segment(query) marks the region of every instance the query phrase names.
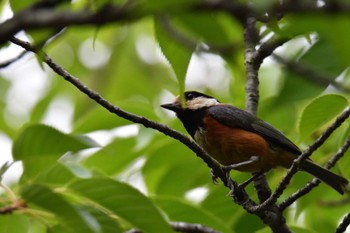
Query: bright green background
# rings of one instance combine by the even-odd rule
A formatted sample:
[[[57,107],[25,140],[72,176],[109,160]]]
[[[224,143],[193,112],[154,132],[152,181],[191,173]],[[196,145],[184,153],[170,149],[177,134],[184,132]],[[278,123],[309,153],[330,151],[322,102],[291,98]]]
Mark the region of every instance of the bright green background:
[[[19,181],[8,185],[16,196],[27,201],[29,208],[7,215],[0,215],[0,233],[87,232],[105,233],[120,232],[136,227],[144,232],[172,232],[166,221],[180,221],[203,224],[222,232],[270,232],[258,218],[247,213],[227,196],[228,190],[221,185],[211,184],[210,169],[185,146],[155,131],[139,126],[136,135],[126,137],[114,136],[106,144],[100,145],[87,133],[102,131],[113,135],[114,129],[132,124],[110,113],[89,99],[60,77],[45,68],[47,83],[45,91],[30,110],[28,119],[16,118],[9,122],[8,104],[16,104],[7,98],[11,85],[4,73],[0,73],[0,131],[13,141],[12,155],[14,160],[22,162],[24,171]],[[245,79],[243,29],[239,22],[225,13],[181,13],[181,6],[185,6],[189,1],[144,1],[144,10],[165,11],[172,12],[172,17],[166,19],[150,15],[132,23],[114,24],[98,28],[92,27],[71,27],[45,47],[45,51],[59,64],[109,101],[124,109],[185,132],[180,122],[159,107],[184,89],[196,89],[216,97],[224,102],[244,108],[245,98]],[[284,133],[302,148],[312,143],[335,117],[348,106],[348,94],[314,83],[288,71],[268,58],[259,71],[260,81],[260,102],[258,115]],[[350,53],[350,17],[346,15],[286,15],[280,23],[280,31],[270,25],[258,24],[262,37],[274,31],[279,36],[290,38],[279,53],[284,57],[298,61],[334,80],[343,73],[337,80],[345,85],[349,84],[348,68]],[[320,203],[345,198],[322,184],[285,212],[287,223],[297,232],[332,232],[341,218],[348,212],[349,204],[330,207]],[[41,124],[52,103],[62,97],[68,99],[73,111],[70,133],[65,133],[55,123],[50,126]],[[346,121],[312,157],[318,164],[324,164],[344,142],[349,132],[349,121]],[[109,56],[102,66],[95,68],[84,65],[79,54],[83,43],[92,51],[100,51],[99,44],[104,45]],[[194,55],[194,48],[175,40],[164,27],[164,21],[192,43],[200,43],[203,49],[208,46],[215,49],[206,53],[199,45]],[[304,185],[311,177],[301,173],[296,175],[280,200],[282,200]],[[77,10],[87,7],[98,10],[106,1],[80,1],[64,5],[63,9],[73,8]],[[348,152],[334,170],[350,179],[350,160]],[[272,188],[276,187],[285,171],[277,169],[268,173],[268,179]],[[48,35],[49,31],[38,30],[27,32],[34,42],[39,42]],[[33,1],[11,0],[11,7],[16,12],[30,5]],[[204,188],[206,194],[195,202],[186,194],[198,188]],[[12,197],[6,192],[1,192],[0,207],[10,205]],[[240,183],[248,178],[248,174],[232,172],[232,177]],[[194,57],[206,63],[191,67],[188,73],[189,60]],[[141,180],[144,185],[141,192],[133,186]],[[209,71],[213,64],[217,64],[218,74]],[[249,186],[246,190],[255,198],[253,187]],[[111,1],[119,5],[125,1]],[[95,59],[93,55],[84,59]],[[188,78],[185,86],[186,73]]]

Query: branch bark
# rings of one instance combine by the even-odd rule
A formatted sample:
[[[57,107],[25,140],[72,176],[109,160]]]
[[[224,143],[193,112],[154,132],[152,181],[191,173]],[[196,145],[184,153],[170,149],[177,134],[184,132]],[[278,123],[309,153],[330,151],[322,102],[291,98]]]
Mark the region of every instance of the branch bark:
[[[300,189],[289,197],[279,205],[279,207],[282,211],[288,207],[292,204],[297,200],[308,193],[321,182],[317,179],[313,179],[313,180]],[[320,137],[313,145],[317,143],[317,144],[322,145],[325,140],[329,137],[332,132],[342,124],[345,120],[349,118],[350,114],[350,108],[347,108],[335,121]],[[335,155],[328,161],[325,167],[328,169],[332,168],[336,163],[345,153],[348,150],[350,146],[350,134],[347,139],[343,145],[339,149]],[[319,147],[314,147],[314,151],[315,150]]]
[[[171,227],[177,232],[190,233],[221,233],[211,228],[205,226],[201,224],[197,224],[182,222],[170,222]],[[134,229],[130,230],[125,233],[142,233],[141,231]]]
[[[350,213],[348,213],[343,219],[342,221],[335,231],[335,233],[341,233],[345,232],[347,228],[350,224]]]
[[[348,93],[350,93],[350,88],[349,88],[334,80],[334,77],[330,77],[324,74],[310,68],[302,64],[295,62],[287,60],[284,58],[275,54],[273,54],[273,58],[278,62],[283,65],[291,72],[301,76],[303,78],[321,86],[328,87],[326,86],[331,85],[335,88],[341,91]]]
[[[192,140],[185,135],[175,130],[174,130],[163,124],[158,123],[141,116],[127,112],[112,104],[98,93],[94,91],[82,83],[80,80],[73,76],[62,67],[56,63],[46,54],[36,50],[37,48],[28,42],[23,41],[16,38],[12,38],[11,41],[21,47],[28,51],[41,54],[43,57],[45,63],[55,72],[73,85],[83,93],[110,112],[130,121],[136,123],[141,124],[146,127],[154,129],[164,134],[177,140],[185,145],[190,149],[208,165],[212,169],[215,176],[219,178],[223,182],[225,186],[234,191],[233,196],[236,203],[240,205],[249,212],[256,204],[249,197],[245,190],[238,187],[237,183],[226,176],[226,173],[219,163],[212,159],[208,153],[206,152]]]
[[[260,67],[263,60],[263,55],[259,53],[256,49],[259,39],[258,32],[256,26],[256,18],[250,15],[246,20],[244,35],[244,41],[246,46],[245,53],[246,82],[246,110],[252,114],[256,115],[258,107],[259,95],[259,83],[258,72]],[[272,204],[270,209],[261,211],[254,206],[250,211],[257,214],[264,222],[266,224],[270,227],[273,232],[283,233],[287,233],[291,232],[287,225],[284,217],[276,204]],[[271,190],[269,186],[265,175],[262,175],[253,181],[254,182],[254,186],[257,192],[260,202],[263,202],[268,199],[271,195]],[[271,48],[270,52],[274,51]]]
[[[108,4],[96,11],[94,10],[84,9],[79,11],[57,10],[53,7],[61,1],[51,1],[53,4],[38,4],[28,8],[16,14],[11,18],[0,24],[0,46],[7,42],[20,31],[29,29],[50,28],[63,28],[67,26],[80,25],[93,25],[97,26],[117,22],[121,23],[136,20],[146,15],[155,15],[161,13],[156,11],[146,11],[142,10],[142,4],[133,4],[134,1],[130,1],[123,5]],[[192,4],[186,4],[182,11],[216,11],[224,12],[228,13],[244,24],[249,16],[254,16],[258,21],[266,22],[271,19],[263,13],[257,12],[247,4],[241,4],[234,1],[218,0],[216,1],[202,1]],[[295,4],[292,0],[284,4],[276,3],[276,5],[271,7],[273,15],[278,15],[288,13],[341,13],[348,14],[350,11],[350,4],[343,2],[332,2],[332,5],[326,2],[322,7],[315,4]]]

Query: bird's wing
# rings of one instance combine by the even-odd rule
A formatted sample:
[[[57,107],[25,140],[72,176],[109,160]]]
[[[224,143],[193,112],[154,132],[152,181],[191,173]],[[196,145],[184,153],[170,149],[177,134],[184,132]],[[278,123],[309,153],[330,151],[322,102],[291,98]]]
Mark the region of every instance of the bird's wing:
[[[263,121],[246,111],[240,109],[230,105],[221,104],[210,107],[208,110],[209,115],[221,123],[229,127],[238,128],[257,133],[263,137],[267,139],[271,146],[275,146],[280,147],[294,154],[302,154],[299,148],[284,135],[279,131],[267,123]]]

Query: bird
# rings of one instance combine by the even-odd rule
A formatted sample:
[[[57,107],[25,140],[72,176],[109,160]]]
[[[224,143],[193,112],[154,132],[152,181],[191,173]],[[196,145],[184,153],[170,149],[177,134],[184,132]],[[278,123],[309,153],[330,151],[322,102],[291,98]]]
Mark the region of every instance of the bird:
[[[290,140],[282,133],[269,124],[250,113],[246,111],[228,104],[223,104],[214,97],[195,91],[188,91],[183,94],[184,102],[181,96],[177,96],[173,102],[161,105],[161,107],[174,112],[192,138],[214,159],[224,166],[241,172],[260,173],[264,173],[275,167],[280,167],[289,168],[297,157],[301,155],[301,150]],[[300,169],[312,175],[331,187],[339,193],[343,195],[349,180],[318,165],[308,158],[300,164]]]

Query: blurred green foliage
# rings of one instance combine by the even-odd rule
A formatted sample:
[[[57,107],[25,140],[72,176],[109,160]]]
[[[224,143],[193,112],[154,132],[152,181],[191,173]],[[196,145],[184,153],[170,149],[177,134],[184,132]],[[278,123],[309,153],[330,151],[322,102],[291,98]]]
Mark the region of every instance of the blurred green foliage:
[[[20,105],[13,96],[13,87],[27,77],[12,79],[11,73],[22,65],[20,61],[0,70],[0,132],[10,139],[13,145],[13,159],[22,163],[24,169],[20,179],[9,184],[10,192],[1,192],[0,208],[11,204],[15,198],[23,198],[27,203],[28,207],[8,215],[0,215],[0,233],[89,232],[103,233],[123,232],[134,227],[144,232],[172,232],[166,221],[183,221],[193,223],[201,223],[222,232],[270,232],[256,216],[247,214],[241,207],[232,202],[224,186],[211,184],[210,169],[186,147],[178,142],[155,131],[138,126],[110,113],[73,87],[62,78],[45,67],[43,88],[36,100],[31,105],[22,107],[29,109],[26,113],[13,110],[12,105]],[[245,80],[243,28],[237,20],[225,13],[211,12],[196,14],[181,12],[181,8],[194,1],[144,1],[145,12],[176,12],[172,17],[164,18],[157,15],[150,15],[134,22],[97,27],[68,27],[43,48],[59,64],[85,84],[122,109],[168,125],[184,133],[181,123],[158,106],[168,101],[184,89],[195,89],[217,97],[222,102],[234,104],[244,109],[245,95]],[[316,138],[348,104],[349,95],[326,85],[320,85],[292,72],[270,59],[266,59],[260,70],[260,95],[259,116],[282,131],[303,149]],[[290,38],[281,49],[283,56],[304,64],[328,76],[330,81],[349,84],[348,66],[350,53],[348,25],[349,15],[332,16],[299,14],[287,16],[274,26],[258,24],[261,38],[272,33],[276,36]],[[342,216],[348,212],[349,204],[330,207],[319,203],[341,199],[337,193],[322,184],[286,211],[287,222],[297,232],[332,232]],[[322,164],[335,153],[349,135],[349,119],[334,134],[313,156],[313,160]],[[67,9],[98,8],[107,3],[124,4],[125,1],[88,1],[80,0],[65,5]],[[312,178],[304,174],[297,174],[281,198],[286,198]],[[285,171],[277,169],[267,174],[272,189],[277,186]],[[348,166],[350,159],[349,152],[334,170],[350,178]],[[34,1],[10,0],[11,9],[15,13],[31,5]],[[58,103],[73,111],[70,117],[68,111],[55,112],[49,127],[47,121],[50,111]],[[33,43],[39,43],[48,33],[38,30],[34,32],[27,32]],[[232,172],[232,177],[240,183],[248,178],[248,174]],[[22,58],[38,68],[37,60],[32,54]],[[62,117],[67,120],[69,128],[60,129],[58,123]],[[258,1],[254,1],[258,10],[263,10],[274,1],[268,1],[265,7]],[[29,86],[26,91],[17,95],[31,96]],[[131,133],[123,127],[131,125],[136,133]],[[214,63],[219,64],[214,72],[209,71]],[[7,163],[1,170],[1,175],[6,175]],[[248,186],[248,192],[254,196],[254,189]],[[0,1],[2,10],[6,1]],[[205,193],[196,192],[200,187]]]

